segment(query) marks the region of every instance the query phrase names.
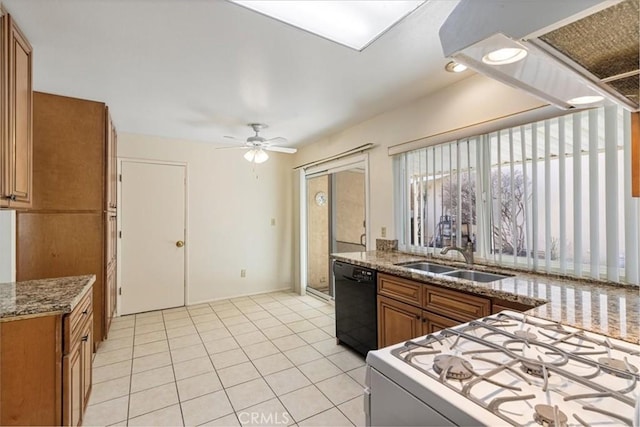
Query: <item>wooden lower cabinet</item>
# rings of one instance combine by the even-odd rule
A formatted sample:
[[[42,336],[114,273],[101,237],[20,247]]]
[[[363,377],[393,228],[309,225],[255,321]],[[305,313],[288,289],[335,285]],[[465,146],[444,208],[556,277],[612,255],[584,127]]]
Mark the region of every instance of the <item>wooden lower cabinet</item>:
[[[91,291],[90,289],[72,313],[64,315],[53,315],[10,321],[0,322],[0,426],[18,425],[77,426],[81,424],[91,388],[92,379],[93,331],[93,315],[91,309]]]
[[[63,357],[63,400],[65,404],[63,408],[63,425],[68,426],[77,426],[81,423],[84,410],[88,401],[92,383],[92,356],[93,352],[92,343],[92,316],[89,316],[84,323],[84,327],[81,334],[76,341],[72,344],[71,351]]]
[[[411,305],[382,296],[378,296],[378,348],[384,347],[411,339],[416,337],[422,335],[422,310]]]
[[[490,314],[492,302],[490,299],[428,284],[418,282],[385,274],[378,273],[378,347],[380,348],[395,344],[455,326]]]
[[[0,322],[0,426],[16,425],[60,425],[62,405],[62,316],[55,315]]]
[[[82,389],[83,403],[82,407],[85,408],[88,402],[92,386],[92,371],[93,349],[93,331],[92,318],[89,318],[85,325],[85,326],[81,339],[81,355],[82,377]]]
[[[81,351],[80,346],[75,346],[71,352],[63,357],[63,370],[64,374],[63,389],[63,394],[65,397],[63,411],[63,425],[76,426],[80,424],[82,409],[83,405],[82,398],[82,380]]]

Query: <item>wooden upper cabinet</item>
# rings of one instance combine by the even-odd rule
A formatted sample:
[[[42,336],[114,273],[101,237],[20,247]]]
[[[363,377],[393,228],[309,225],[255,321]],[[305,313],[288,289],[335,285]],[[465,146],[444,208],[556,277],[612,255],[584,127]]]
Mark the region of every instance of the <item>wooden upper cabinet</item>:
[[[98,211],[105,211],[105,193],[104,188],[106,168],[106,155],[105,140],[106,116],[104,103],[49,94],[34,92],[34,184],[34,192],[37,196],[33,203],[33,210]]]
[[[632,134],[632,197],[640,197],[640,112],[632,113],[631,123],[632,129],[631,136]]]
[[[0,146],[2,201],[0,206],[7,206],[19,208],[27,208],[32,206],[32,173],[33,169],[32,156],[32,47],[11,16],[0,10],[1,17],[0,32],[0,54],[1,60],[0,83],[1,91],[0,101],[2,113],[0,120]]]

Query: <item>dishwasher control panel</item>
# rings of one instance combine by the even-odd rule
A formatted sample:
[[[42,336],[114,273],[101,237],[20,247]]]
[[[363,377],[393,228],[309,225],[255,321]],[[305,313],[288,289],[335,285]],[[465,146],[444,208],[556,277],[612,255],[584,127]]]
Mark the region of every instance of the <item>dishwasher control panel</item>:
[[[366,269],[356,267],[353,269],[353,273],[352,277],[357,280],[362,281],[371,281],[375,280],[374,277],[373,271]]]

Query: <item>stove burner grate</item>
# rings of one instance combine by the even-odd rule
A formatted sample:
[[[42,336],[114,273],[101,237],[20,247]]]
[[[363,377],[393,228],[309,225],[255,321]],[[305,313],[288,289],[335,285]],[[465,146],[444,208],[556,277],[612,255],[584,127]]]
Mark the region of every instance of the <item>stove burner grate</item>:
[[[539,364],[531,363],[529,363],[525,361],[521,361],[521,368],[523,372],[532,376],[539,378],[544,378],[543,365]],[[549,373],[546,374],[550,375]]]
[[[624,360],[614,358],[606,357],[598,358],[598,362],[603,365],[602,368],[603,371],[616,376],[621,376],[616,370],[629,373],[634,374],[638,372],[638,368],[625,362]],[[606,369],[608,368],[614,368],[612,369]]]
[[[520,338],[522,338],[528,341],[533,341],[537,340],[537,335],[534,333],[527,331],[522,330],[514,331],[514,335]]]
[[[471,378],[473,375],[472,366],[470,362],[457,356],[447,355],[439,355],[434,358],[434,363],[433,368],[436,373],[440,375],[444,371],[446,371],[446,379],[452,379],[463,380]]]
[[[565,413],[561,411],[557,407],[553,407],[549,405],[539,404],[534,407],[535,411],[533,417],[536,422],[541,425],[545,427],[566,427],[568,419]]]

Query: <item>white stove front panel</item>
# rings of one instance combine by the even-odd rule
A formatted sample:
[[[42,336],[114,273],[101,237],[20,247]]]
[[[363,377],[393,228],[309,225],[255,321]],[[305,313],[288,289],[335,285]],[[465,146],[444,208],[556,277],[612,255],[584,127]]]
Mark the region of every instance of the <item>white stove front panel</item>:
[[[542,327],[510,321],[499,327],[513,334],[520,330],[534,335],[546,345],[511,340],[484,328],[467,328],[464,332],[480,341],[450,337],[432,344],[433,350],[440,352],[432,355],[429,349],[418,346],[399,355],[413,354],[410,365],[391,353],[403,347],[405,343],[369,353],[367,362],[426,403],[440,409],[445,416],[455,417],[455,412],[465,412],[485,425],[504,424],[509,422],[527,426],[540,425],[534,420],[535,406],[542,404],[557,407],[567,416],[569,426],[579,426],[582,419],[593,425],[620,425],[623,420],[619,416],[629,420],[633,418],[633,407],[607,394],[593,395],[606,389],[626,391],[625,398],[636,401],[640,388],[632,379],[619,377],[598,369],[597,365],[589,363],[603,357],[610,357],[625,361],[629,366],[640,366],[640,351],[630,344],[593,334],[586,334],[587,340],[574,337],[567,341],[567,334],[552,330],[554,323],[531,318]],[[491,374],[484,380],[447,380],[447,385],[428,375],[438,375],[433,369],[434,358],[440,354],[454,355],[469,361],[475,374],[482,375]],[[525,373],[519,361],[510,356],[509,352],[534,360],[539,360],[551,365],[542,378]],[[555,351],[556,348],[578,355],[587,361],[572,360]],[[582,384],[584,377],[604,389],[598,390]],[[491,343],[499,349],[507,349],[507,353],[485,347],[482,341]],[[565,378],[560,370],[565,370],[575,377]],[[509,316],[522,317],[519,313],[506,312]],[[579,330],[564,328],[574,333]],[[495,416],[485,406],[495,411]],[[571,399],[582,394],[580,399]],[[420,343],[421,339],[411,340]],[[466,329],[463,325],[457,329]]]

